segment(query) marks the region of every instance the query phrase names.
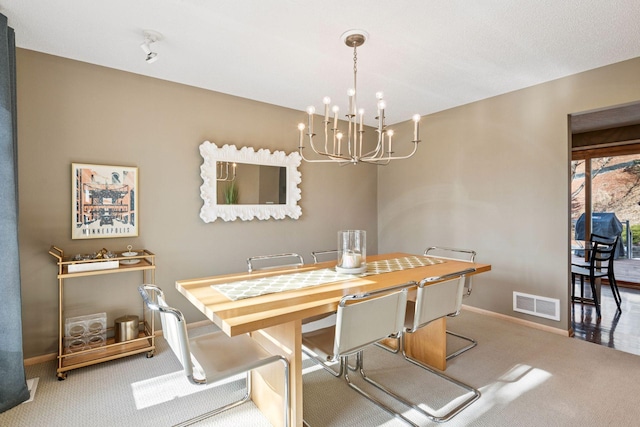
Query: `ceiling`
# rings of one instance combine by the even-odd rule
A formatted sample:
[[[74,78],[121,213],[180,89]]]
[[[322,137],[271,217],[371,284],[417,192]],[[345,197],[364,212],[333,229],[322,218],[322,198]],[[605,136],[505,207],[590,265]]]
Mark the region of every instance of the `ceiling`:
[[[347,29],[362,28],[370,34],[366,43],[358,49],[358,106],[365,109],[366,124],[374,124],[375,92],[382,90],[386,95],[388,124],[409,120],[414,113],[429,114],[576,73],[640,56],[640,7],[637,0],[357,0],[345,1],[265,0],[0,0],[0,9],[15,30],[18,47],[301,110],[312,104],[320,111],[323,97],[329,95],[345,112],[348,88],[352,86],[353,52],[339,38]],[[161,33],[164,39],[151,45],[159,60],[149,65],[140,46],[145,28]]]

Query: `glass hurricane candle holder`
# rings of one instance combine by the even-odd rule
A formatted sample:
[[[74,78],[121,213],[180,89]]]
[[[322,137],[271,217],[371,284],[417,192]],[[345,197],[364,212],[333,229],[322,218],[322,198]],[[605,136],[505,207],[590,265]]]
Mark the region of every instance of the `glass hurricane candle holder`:
[[[362,230],[342,230],[338,232],[338,250],[336,271],[341,272],[354,274],[366,271],[366,231]]]

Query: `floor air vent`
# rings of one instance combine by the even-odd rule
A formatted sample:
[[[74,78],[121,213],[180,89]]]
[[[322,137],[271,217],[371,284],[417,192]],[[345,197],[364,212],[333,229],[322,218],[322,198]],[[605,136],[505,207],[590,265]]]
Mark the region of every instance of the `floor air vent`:
[[[513,292],[513,310],[519,312],[550,319],[558,321],[560,320],[559,300],[517,292]]]

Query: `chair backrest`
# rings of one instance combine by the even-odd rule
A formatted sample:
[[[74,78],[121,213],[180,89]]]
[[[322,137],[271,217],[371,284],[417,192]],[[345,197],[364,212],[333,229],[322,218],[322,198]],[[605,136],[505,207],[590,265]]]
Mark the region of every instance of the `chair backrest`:
[[[418,284],[415,306],[415,311],[413,314],[413,323],[409,330],[410,333],[437,319],[447,316],[456,315],[461,309],[464,286],[466,275],[475,271],[475,267],[455,273],[449,274],[444,276],[432,277],[424,279]]]
[[[592,233],[590,239],[591,242],[595,242],[607,244],[615,244],[618,237],[608,237]]]
[[[440,258],[444,258],[460,260],[466,260],[471,262],[475,262],[476,253],[474,250],[455,248],[433,246],[428,248],[424,251],[424,255],[439,257]]]
[[[335,330],[334,352],[334,359],[356,353],[365,347],[390,336],[397,336],[403,328],[406,309],[408,287],[415,286],[414,282],[404,284],[368,293],[347,295],[342,298],[338,306]]]
[[[616,247],[618,239],[618,235],[612,239],[603,238],[595,240],[591,239],[592,248],[589,266],[590,269],[609,269],[613,271]]]
[[[304,260],[302,256],[296,253],[282,253],[284,254],[261,255],[247,258],[248,273],[257,270],[261,270],[280,267],[293,266],[298,267],[304,265]],[[254,265],[257,262],[263,264],[258,268]]]
[[[154,285],[140,285],[138,289],[146,306],[151,310],[159,313],[162,326],[163,336],[178,359],[183,367],[186,375],[194,382],[204,382],[204,373],[192,356],[190,351],[188,334],[184,317],[180,311],[167,305],[165,300],[163,291],[158,287]],[[148,291],[153,291],[155,298],[150,295]],[[194,376],[194,370],[198,373]]]
[[[473,262],[475,262],[476,253],[474,250],[455,248],[433,246],[428,248],[424,251],[424,255],[428,256],[432,256],[445,259],[452,259]],[[472,291],[472,276],[467,276],[465,280],[464,286],[466,290],[466,296],[470,295]]]
[[[317,263],[322,261],[322,260],[326,261],[335,260],[337,261],[337,257],[338,251],[337,249],[330,249],[332,250],[312,251],[311,253],[313,260],[314,264],[318,264]],[[320,261],[319,258],[323,258]]]

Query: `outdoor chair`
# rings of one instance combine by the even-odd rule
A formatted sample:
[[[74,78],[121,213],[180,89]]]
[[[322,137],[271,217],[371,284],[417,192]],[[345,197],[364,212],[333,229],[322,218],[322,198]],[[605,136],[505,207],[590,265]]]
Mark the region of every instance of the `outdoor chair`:
[[[609,282],[618,310],[621,310],[621,298],[615,277],[614,266],[615,251],[619,236],[612,238],[592,234],[590,241],[590,248],[587,248],[589,260],[586,262],[574,262],[571,267],[572,283],[572,301],[578,301],[584,303],[591,303],[595,304],[597,316],[601,318],[601,309],[596,286],[596,279],[601,278],[607,278]],[[591,289],[592,299],[584,298],[584,277],[588,278]],[[575,287],[576,277],[580,277],[580,298],[575,298]]]

